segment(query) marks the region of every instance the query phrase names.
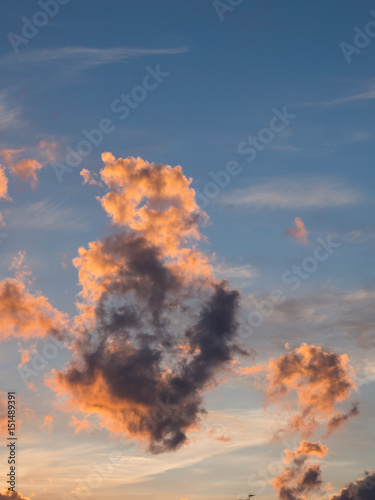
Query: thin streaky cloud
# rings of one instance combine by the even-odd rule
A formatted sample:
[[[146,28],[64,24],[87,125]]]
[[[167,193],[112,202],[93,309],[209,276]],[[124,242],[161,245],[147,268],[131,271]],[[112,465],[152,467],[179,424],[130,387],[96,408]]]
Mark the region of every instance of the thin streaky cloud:
[[[314,208],[337,207],[349,205],[356,205],[365,201],[365,196],[359,189],[346,186],[341,182],[325,178],[275,178],[268,182],[253,187],[235,190],[219,198],[221,203],[236,205],[252,206],[258,208]]]
[[[366,88],[349,95],[344,96],[329,100],[318,102],[312,102],[304,103],[300,106],[305,107],[335,107],[345,105],[349,105],[358,102],[371,100],[375,99],[375,84],[372,82],[365,86]]]
[[[65,207],[61,204],[56,204],[52,203],[47,200],[37,202],[21,206],[10,213],[8,217],[9,224],[12,228],[21,229],[52,231],[85,231],[90,229],[89,223],[85,222],[83,215],[73,207],[69,206]]]
[[[111,477],[114,485],[135,484],[145,480],[151,476],[163,475],[167,472],[188,467],[199,464],[212,457],[218,457],[230,454],[233,459],[235,452],[251,447],[258,447],[267,443],[269,429],[273,422],[265,416],[262,409],[250,410],[233,409],[235,410],[213,410],[207,415],[204,428],[197,432],[197,437],[191,442],[190,446],[180,450],[178,454],[168,455],[147,456],[141,455],[136,447],[129,448],[120,449],[123,456],[119,463],[119,467],[115,469]],[[41,481],[41,467],[36,467],[30,457],[35,456],[45,468],[51,460],[68,474],[71,467],[64,460],[64,454],[74,457],[73,465],[83,481],[92,471],[84,457],[91,456],[102,456],[103,462],[108,454],[108,449],[99,444],[75,445],[65,442],[59,442],[59,449],[48,449],[45,442],[35,442],[33,436],[26,436],[28,447],[25,453],[25,463],[30,463],[30,475]],[[217,428],[224,432],[231,432],[232,441],[224,445],[209,436],[209,429]],[[56,478],[55,484],[59,484],[61,476]],[[64,453],[60,453],[63,446]],[[123,471],[127,471],[125,478]],[[61,486],[65,486],[62,481]]]
[[[318,104],[318,105],[327,107],[343,105],[345,104],[349,104],[360,101],[365,101],[375,99],[375,90],[369,90],[371,91],[364,92],[357,94],[352,95],[323,102]]]
[[[214,271],[216,276],[222,279],[224,278],[229,279],[235,280],[242,279],[248,279],[253,278],[258,276],[258,274],[254,268],[254,267],[248,264],[240,265],[236,265],[232,266],[224,264],[220,264],[214,267]]]
[[[0,91],[0,130],[16,129],[22,126],[26,123],[21,117],[21,112],[19,108],[15,107],[11,107],[9,102],[9,98],[6,91]]]
[[[37,65],[54,64],[67,62],[71,63],[74,62],[81,65],[85,68],[106,64],[121,63],[127,62],[128,60],[146,56],[157,55],[167,55],[178,54],[188,51],[186,47],[173,48],[169,49],[132,48],[124,47],[118,47],[102,49],[77,46],[69,46],[55,49],[36,49],[23,52],[16,56],[9,54],[0,58],[0,66],[19,66],[20,63]]]

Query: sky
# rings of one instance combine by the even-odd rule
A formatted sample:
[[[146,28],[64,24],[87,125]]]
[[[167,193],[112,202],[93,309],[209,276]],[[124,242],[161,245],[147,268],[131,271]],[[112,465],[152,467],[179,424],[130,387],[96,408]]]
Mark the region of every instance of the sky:
[[[373,325],[375,224],[373,207],[375,142],[374,107],[375,8],[372,1],[220,0],[17,0],[1,3],[0,30],[0,331],[1,499],[184,500],[239,500],[251,493],[265,500],[366,500],[375,497],[375,475],[373,467],[375,373]],[[8,490],[9,467],[8,392],[16,392],[16,475],[14,491]]]

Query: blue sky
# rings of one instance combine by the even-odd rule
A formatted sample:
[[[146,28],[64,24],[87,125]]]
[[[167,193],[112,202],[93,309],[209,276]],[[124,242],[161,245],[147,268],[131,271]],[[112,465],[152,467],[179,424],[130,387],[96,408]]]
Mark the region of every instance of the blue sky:
[[[347,353],[360,381],[356,397],[360,403],[360,415],[327,441],[331,454],[325,459],[324,479],[333,484],[325,499],[370,468],[374,382],[372,314],[375,282],[374,265],[375,222],[373,213],[374,159],[375,39],[370,39],[347,60],[340,43],[355,45],[356,26],[362,30],[374,18],[372,1],[341,0],[308,2],[265,0],[239,2],[220,16],[218,4],[210,0],[71,1],[58,6],[58,12],[25,43],[10,43],[14,34],[22,36],[22,28],[41,8],[38,2],[19,0],[2,5],[0,24],[0,149],[25,149],[28,158],[41,140],[57,144],[55,158],[42,166],[35,190],[14,176],[9,178],[9,193],[14,201],[0,200],[5,226],[1,228],[0,259],[1,280],[13,276],[9,268],[15,255],[25,250],[25,264],[32,269],[31,293],[41,292],[55,308],[70,315],[76,314],[75,297],[80,290],[76,268],[71,264],[79,248],[110,233],[110,221],[95,196],[103,196],[102,187],[82,185],[81,169],[98,174],[103,167],[102,153],[109,150],[116,158],[139,157],[151,163],[183,167],[184,174],[192,180],[191,187],[208,198],[197,197],[210,219],[202,231],[208,239],[201,244],[206,252],[215,254],[214,273],[242,291],[242,320],[276,289],[280,289],[286,300],[244,343],[257,354],[247,365],[265,365],[270,357],[285,354],[284,343],[295,349],[303,342],[320,346],[327,352]],[[32,409],[32,418],[24,418],[22,443],[19,447],[18,488],[24,496],[44,500],[70,493],[88,476],[93,461],[100,462],[116,449],[126,453],[114,473],[92,492],[92,499],[145,498],[223,500],[252,490],[247,479],[276,460],[285,446],[271,441],[273,428],[288,415],[262,406],[263,392],[251,378],[226,373],[223,382],[204,396],[208,414],[196,436],[182,450],[154,457],[139,449],[132,441],[122,446],[102,428],[76,434],[68,424],[69,414],[60,410],[57,396],[42,382],[49,369],[61,369],[71,356],[66,348],[35,381],[36,392],[28,389],[18,375],[19,347],[12,338],[1,345],[1,392],[8,392],[12,380],[24,407]],[[104,119],[109,119],[111,130],[78,165],[56,176],[56,164],[66,165],[67,148],[74,148]],[[283,277],[293,266],[302,264],[326,238],[340,245],[293,291]],[[238,147],[250,136],[256,138],[283,111],[294,117],[277,122],[279,129],[249,163]],[[146,75],[163,74],[154,89],[148,90],[123,120],[113,109],[114,101],[142,86]],[[254,482],[253,488],[266,500],[278,497],[271,485],[273,475],[266,471],[264,489]],[[51,434],[40,428],[45,415],[53,413],[54,425]],[[292,236],[298,218],[302,221],[307,240]],[[215,440],[210,430],[218,428],[230,440]],[[230,161],[240,170],[236,175],[223,173]],[[32,462],[34,455],[49,472],[43,475]],[[224,180],[225,187],[212,187],[214,175]],[[44,340],[39,340],[36,349],[42,349]],[[25,348],[35,343],[22,340]]]

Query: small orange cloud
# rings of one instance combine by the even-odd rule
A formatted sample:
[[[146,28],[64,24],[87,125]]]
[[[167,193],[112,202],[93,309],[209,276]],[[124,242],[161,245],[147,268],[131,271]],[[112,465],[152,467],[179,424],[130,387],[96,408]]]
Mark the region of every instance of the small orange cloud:
[[[37,147],[26,150],[26,148],[14,149],[4,149],[0,150],[0,157],[3,158],[5,166],[11,175],[18,178],[22,181],[30,184],[33,189],[38,185],[38,172],[48,163],[55,160],[56,156],[55,151],[57,147],[57,143],[53,142],[49,142],[44,140],[39,143]],[[1,197],[1,193],[6,185],[4,178],[4,171],[0,176],[0,199]],[[33,158],[29,156],[35,156]]]
[[[87,184],[90,185],[101,187],[103,187],[103,184],[99,181],[94,178],[98,176],[98,174],[96,173],[91,172],[87,169],[82,169],[80,173],[80,174],[83,178],[83,185]]]
[[[11,200],[8,193],[8,179],[6,176],[4,169],[0,167],[0,199],[3,198],[9,201]]]
[[[294,219],[296,228],[286,228],[285,233],[291,235],[300,243],[304,245],[308,244],[308,237],[309,233],[306,229],[303,221],[298,217]]]
[[[35,344],[28,348],[23,348],[20,342],[18,344],[18,349],[21,354],[21,361],[18,366],[20,367],[23,366],[28,363],[31,359],[32,355],[36,353],[36,344]]]
[[[320,442],[317,443],[304,440],[300,443],[299,448],[293,451],[286,449],[285,452],[285,460],[284,458],[285,463],[290,463],[294,459],[302,455],[315,455],[319,457],[325,457],[328,453],[328,448]]]
[[[13,162],[13,163],[9,165],[9,170],[12,175],[16,177],[19,177],[21,181],[25,182],[30,184],[32,188],[36,187],[38,181],[37,176],[37,172],[42,169],[43,165],[39,161],[32,159],[24,159],[17,162]]]
[[[267,367],[265,366],[257,365],[259,366],[247,367],[239,367],[236,369],[236,373],[243,376],[257,374],[267,370]]]
[[[83,487],[78,487],[74,489],[70,492],[73,495],[77,495],[77,493],[79,498],[83,493],[84,495],[83,499],[84,498],[87,496],[87,489],[84,485]]]
[[[55,142],[51,142],[44,140],[42,140],[38,145],[41,151],[45,156],[47,162],[51,163],[56,160],[56,151],[58,144]]]
[[[48,433],[50,433],[52,429],[52,426],[53,418],[51,415],[47,415],[44,420],[43,424],[40,427],[40,429],[47,429]]]
[[[277,358],[271,358],[268,365],[266,380],[267,387],[266,402],[279,404],[293,412],[287,429],[294,432],[301,431],[308,437],[321,423],[327,425],[327,431],[331,432],[341,427],[346,420],[358,414],[355,404],[348,414],[336,413],[336,404],[345,401],[356,388],[354,368],[349,364],[348,355],[325,352],[318,346],[304,344],[293,350],[289,349],[288,353]],[[261,365],[260,370],[265,369]]]
[[[0,341],[5,340],[12,336],[22,338],[43,337],[47,334],[60,334],[66,327],[67,319],[65,315],[53,307],[43,295],[34,295],[30,293],[22,282],[13,279],[7,279],[0,282]]]
[[[314,455],[321,457],[327,456],[328,448],[320,443],[315,443],[307,441],[302,441],[299,448],[293,451],[288,449],[285,450],[285,455],[284,462],[286,466],[279,476],[275,477],[273,481],[274,488],[278,493],[280,500],[300,500],[305,499],[313,493],[322,493],[321,487],[323,483],[321,477],[321,470],[318,464],[311,465],[307,463],[309,456]]]
[[[93,427],[92,426],[86,417],[81,420],[74,416],[72,416],[71,420],[69,425],[75,428],[75,434],[77,434],[82,431],[84,430],[87,432],[91,432],[91,431]]]
[[[24,263],[26,255],[26,251],[19,251],[13,259],[11,264],[8,270],[10,271],[14,271],[16,279],[21,282],[25,282],[31,284],[32,280],[30,277],[32,276],[32,272],[30,266]]]

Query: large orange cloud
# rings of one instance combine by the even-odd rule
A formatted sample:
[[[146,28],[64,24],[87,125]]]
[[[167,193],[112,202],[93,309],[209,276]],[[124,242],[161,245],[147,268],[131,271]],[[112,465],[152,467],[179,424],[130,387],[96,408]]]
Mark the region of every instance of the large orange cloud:
[[[196,249],[194,242],[203,239],[197,225],[207,217],[199,208],[195,199],[195,192],[190,186],[192,180],[184,175],[181,166],[172,167],[168,165],[150,163],[139,158],[115,159],[111,153],[104,153],[102,156],[105,166],[101,171],[101,178],[110,190],[107,194],[100,199],[103,207],[115,223],[133,229],[150,243],[156,245],[166,257],[176,260],[183,270],[190,273],[198,273],[207,275],[211,272],[211,268],[208,264],[209,258]],[[190,245],[186,246],[189,241]]]
[[[101,178],[109,191],[99,201],[114,223],[113,233],[80,249],[74,264],[77,268],[82,289],[78,300],[79,312],[76,323],[80,329],[75,345],[75,357],[63,372],[57,372],[49,381],[49,386],[69,399],[68,408],[76,408],[81,421],[97,422],[115,434],[145,440],[153,453],[176,449],[187,441],[187,431],[196,427],[203,412],[203,392],[215,383],[221,370],[230,364],[234,354],[240,352],[236,341],[239,292],[230,290],[227,282],[216,280],[211,274],[210,259],[197,246],[202,239],[199,226],[207,217],[200,211],[194,199],[195,193],[180,166],[174,167],[146,162],[139,158],[116,159],[109,153],[105,153]]]

